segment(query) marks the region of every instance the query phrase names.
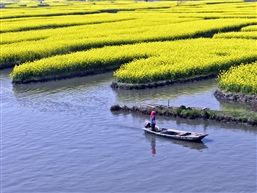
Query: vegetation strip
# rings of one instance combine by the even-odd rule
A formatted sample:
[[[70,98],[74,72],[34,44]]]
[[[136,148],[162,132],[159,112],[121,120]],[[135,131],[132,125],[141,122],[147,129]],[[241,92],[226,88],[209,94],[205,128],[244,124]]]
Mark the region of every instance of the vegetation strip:
[[[162,116],[177,117],[188,119],[199,119],[212,120],[220,122],[231,123],[238,123],[247,124],[252,126],[256,126],[257,124],[257,114],[253,112],[239,112],[221,111],[211,110],[207,108],[187,107],[186,108],[183,104],[179,107],[168,106],[160,105],[135,106],[129,107],[125,105],[123,107],[117,104],[110,107],[110,110],[113,111],[133,112],[138,113],[145,114],[149,115],[153,109],[154,110],[156,111],[158,115]]]

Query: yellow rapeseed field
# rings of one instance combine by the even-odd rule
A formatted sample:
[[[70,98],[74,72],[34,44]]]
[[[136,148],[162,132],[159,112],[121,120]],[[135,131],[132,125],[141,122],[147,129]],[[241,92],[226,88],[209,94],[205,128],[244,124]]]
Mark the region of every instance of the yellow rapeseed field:
[[[255,63],[247,64],[242,64],[239,66],[233,67],[228,70],[220,74],[218,78],[219,80],[219,85],[221,89],[232,92],[238,92],[246,94],[251,94],[256,95],[257,93],[257,62],[253,62]]]
[[[90,70],[103,70],[106,68],[122,66],[114,74],[115,79],[120,82],[131,83],[144,83],[165,80],[173,80],[202,75],[217,74],[221,70],[227,69],[234,65],[238,65],[243,62],[248,62],[256,60],[257,56],[256,49],[256,43],[254,40],[232,39],[224,39],[196,38],[198,39],[145,43],[140,43],[132,45],[112,46],[107,46],[103,48],[94,49],[63,55],[51,57],[32,62],[25,63],[15,67],[12,73],[12,77],[14,82],[53,77],[57,75],[67,75],[67,73],[77,73]]]
[[[28,2],[22,4],[18,2],[9,4],[1,11],[1,49],[0,68],[14,67],[11,76],[14,82],[24,82],[80,74],[85,74],[89,71],[101,71],[120,68],[114,74],[115,81],[129,83],[144,83],[162,80],[174,80],[219,73],[220,70],[227,70],[242,63],[250,63],[256,61],[256,27],[257,23],[256,8],[256,3],[252,2],[246,3],[240,0],[226,1],[219,0],[215,1],[203,1],[187,1],[177,6],[177,1],[140,2],[130,1],[98,2],[64,2],[46,1],[44,5]]]

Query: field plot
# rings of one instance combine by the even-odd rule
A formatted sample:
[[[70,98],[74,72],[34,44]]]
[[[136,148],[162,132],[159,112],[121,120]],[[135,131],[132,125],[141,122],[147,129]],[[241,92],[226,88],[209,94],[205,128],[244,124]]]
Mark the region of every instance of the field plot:
[[[175,6],[176,4],[175,2],[146,4],[144,3],[136,3],[133,1],[127,0],[129,1],[118,1],[112,4],[110,1],[86,2],[80,1],[82,2],[75,2],[64,1],[56,2],[49,0],[45,1],[49,6],[45,7],[41,7],[39,3],[30,1],[28,2],[22,3],[23,1],[18,2],[20,3],[14,3],[6,6],[6,8],[2,12],[2,19],[14,18],[33,17],[49,16],[72,15],[81,15],[81,16],[89,14],[108,13],[116,13],[120,11],[128,11],[145,10],[149,9],[154,10],[161,10],[166,8],[170,8],[171,6]]]
[[[219,20],[198,20],[194,21],[170,24],[159,25],[139,27],[131,27],[135,21],[126,21],[114,24],[102,24],[98,26],[92,25],[79,28],[63,30],[65,29],[57,29],[51,37],[42,40],[34,41],[26,41],[15,43],[2,45],[2,50],[1,66],[13,66],[14,64],[26,62],[51,56],[58,54],[65,54],[74,51],[79,51],[96,47],[102,47],[108,45],[118,45],[156,41],[162,41],[191,38],[203,36],[210,36],[216,32],[231,29],[235,29],[254,23],[254,19],[233,19],[223,19]]]
[[[249,25],[251,26],[244,27],[239,31],[235,32],[219,33],[214,35],[214,38],[235,38],[252,39],[257,39],[257,25]]]
[[[0,32],[5,32],[26,31],[36,29],[42,29],[53,28],[64,27],[82,25],[97,24],[114,22],[126,20],[130,20],[134,19],[132,18],[128,15],[120,16],[118,19],[115,15],[105,14],[95,14],[91,15],[86,15],[82,17],[77,15],[63,16],[48,16],[35,18],[35,17],[28,18],[10,19],[6,19],[2,21],[2,26]]]
[[[59,75],[68,76],[75,73],[80,74],[89,71],[103,71],[109,68],[117,68],[123,64],[127,63],[114,73],[115,78],[118,82],[133,83],[145,83],[166,80],[173,80],[211,74],[218,74],[219,71],[227,69],[231,66],[238,65],[243,62],[250,62],[256,60],[257,56],[256,51],[256,44],[255,40],[227,39],[196,38],[196,39],[175,41],[144,43],[131,45],[113,46],[95,49],[63,55],[51,57],[32,62],[26,63],[20,66],[15,67],[12,73],[13,82],[20,82],[36,80],[47,78],[58,77]]]
[[[8,5],[2,12],[1,45],[2,54],[0,68],[12,67],[16,66],[11,74],[14,82],[25,82],[42,80],[88,74],[88,71],[101,72],[122,67],[114,73],[115,81],[126,83],[145,83],[166,80],[180,79],[211,74],[218,74],[220,70],[224,70],[242,63],[250,63],[256,61],[256,2],[247,3],[240,1],[214,1],[185,2],[178,6],[176,2],[140,2],[124,1],[122,2],[59,2],[48,2],[48,6],[34,8],[28,4],[26,6],[19,4]]]
[[[232,32],[224,33],[216,34],[215,33],[214,38],[235,38],[250,39],[257,39],[257,37],[256,32],[252,31],[245,31],[241,32]]]
[[[246,65],[243,64],[239,66],[231,68],[230,70],[222,73],[219,77],[220,81],[219,82],[221,88],[227,91],[234,92],[238,92],[246,94],[251,94],[256,95],[257,93],[257,62],[255,62],[250,64]]]

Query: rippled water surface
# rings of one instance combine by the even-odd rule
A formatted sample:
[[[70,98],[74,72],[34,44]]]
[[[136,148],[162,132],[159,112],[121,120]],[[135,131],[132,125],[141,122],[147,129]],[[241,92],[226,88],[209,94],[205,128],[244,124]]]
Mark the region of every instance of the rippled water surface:
[[[163,104],[207,107],[218,110],[223,109],[227,110],[238,109],[243,111],[248,109],[247,107],[224,103],[217,100],[213,95],[217,85],[215,80],[211,80],[189,84],[168,86],[155,89],[139,90],[112,90],[110,86],[112,79],[112,74],[107,74],[46,83],[22,85],[12,85],[8,70],[1,70],[1,192],[8,193],[52,192],[57,193],[88,193],[100,192],[111,193],[122,192],[135,193],[154,192],[158,193],[165,192],[175,193],[180,192],[201,192],[212,193],[216,192],[237,193],[243,192],[248,193],[256,193],[256,140],[257,128],[243,125],[217,123],[210,121],[202,121],[157,117],[157,122],[161,126],[185,130],[201,132],[210,134],[200,143],[191,143],[157,137],[143,132],[142,128],[144,121],[148,119],[147,115],[113,112],[109,110],[111,105],[116,104],[138,105],[152,103]]]

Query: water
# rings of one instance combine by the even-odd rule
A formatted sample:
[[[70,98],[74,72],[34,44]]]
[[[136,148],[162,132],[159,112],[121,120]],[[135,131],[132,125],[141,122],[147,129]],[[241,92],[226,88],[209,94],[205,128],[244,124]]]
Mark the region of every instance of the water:
[[[217,100],[213,95],[217,85],[216,80],[211,80],[189,84],[163,87],[145,90],[111,90],[110,85],[113,75],[108,74],[64,80],[54,82],[13,86],[9,77],[9,70],[3,70],[0,75],[1,81],[1,193],[23,193],[38,192],[65,193],[69,192],[76,193],[120,192],[133,193],[155,192],[186,193],[204,192],[209,193],[238,193],[242,192],[249,193],[256,192],[256,127],[241,125],[217,123],[212,121],[188,120],[163,117],[157,117],[157,122],[160,126],[200,132],[210,134],[200,143],[194,143],[178,141],[159,137],[144,133],[141,128],[148,117],[147,115],[113,112],[108,109],[114,104],[120,104],[137,105],[150,103],[167,104],[178,106],[182,105],[207,107],[218,110],[223,109],[230,109],[249,110],[247,107],[223,103]]]

